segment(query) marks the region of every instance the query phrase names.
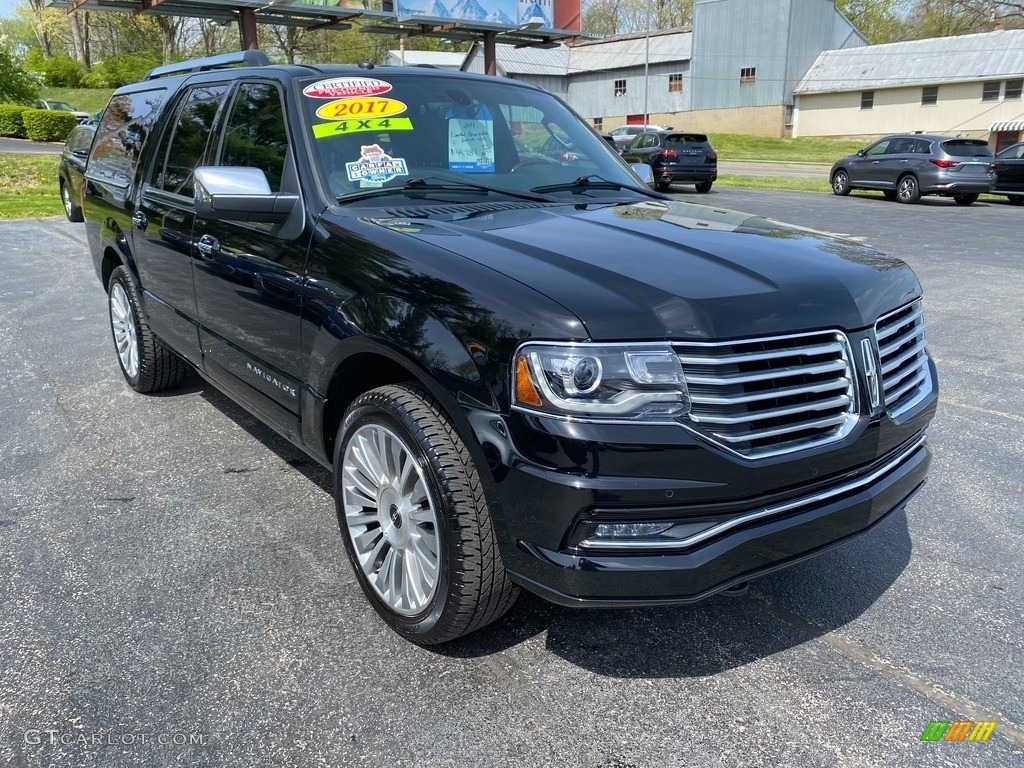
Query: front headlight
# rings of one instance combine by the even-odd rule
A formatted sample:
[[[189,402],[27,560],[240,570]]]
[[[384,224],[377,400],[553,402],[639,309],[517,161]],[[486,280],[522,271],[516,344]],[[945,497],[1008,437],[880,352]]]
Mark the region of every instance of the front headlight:
[[[668,344],[560,344],[531,342],[524,345],[517,351],[513,368],[513,404],[522,409],[567,416],[637,420],[670,419],[689,413],[690,403],[686,385],[679,359]]]

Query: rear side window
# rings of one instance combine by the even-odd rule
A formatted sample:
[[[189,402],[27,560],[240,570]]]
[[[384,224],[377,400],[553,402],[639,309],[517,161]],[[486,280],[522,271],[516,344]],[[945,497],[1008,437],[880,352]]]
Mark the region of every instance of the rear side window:
[[[955,157],[990,157],[994,155],[986,142],[980,140],[958,139],[943,142],[942,146],[946,153]]]
[[[288,145],[282,101],[278,89],[272,85],[263,83],[244,83],[239,89],[231,109],[226,128],[220,165],[254,167],[264,170],[271,189],[276,193],[282,191],[281,183],[288,150]]]
[[[157,114],[166,94],[166,88],[161,88],[131,93],[115,94],[107,105],[98,127],[88,166],[88,173],[90,177],[126,186],[131,183],[136,165],[143,146],[152,130]]]
[[[162,172],[158,174],[155,186],[172,193],[192,196],[193,171],[200,163],[206,152],[207,145],[219,106],[227,90],[227,84],[206,84],[193,87],[187,94],[169,143]]]

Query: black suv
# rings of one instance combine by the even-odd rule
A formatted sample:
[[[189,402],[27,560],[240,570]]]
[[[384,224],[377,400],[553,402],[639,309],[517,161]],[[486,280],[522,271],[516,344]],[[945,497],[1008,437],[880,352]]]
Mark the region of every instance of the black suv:
[[[190,366],[334,472],[337,510],[345,546],[368,601],[397,632],[423,645],[453,640],[502,616],[522,586],[564,606],[627,606],[687,604],[721,591],[740,592],[749,579],[800,561],[863,533],[911,498],[924,481],[929,460],[924,433],[936,407],[937,374],[927,353],[920,284],[904,263],[857,244],[756,217],[669,200],[647,186],[566,104],[536,87],[498,78],[411,67],[270,66],[256,51],[158,68],[142,82],[117,90],[103,113],[86,171],[85,216],[90,249],[105,290],[118,360],[128,384],[141,393],[173,387]],[[574,150],[571,163],[518,152],[552,139]]]
[[[625,162],[647,164],[651,167],[657,190],[667,191],[672,183],[694,184],[697,192],[706,193],[710,191],[718,176],[718,157],[705,134],[666,130],[645,132],[635,137],[621,153]]]

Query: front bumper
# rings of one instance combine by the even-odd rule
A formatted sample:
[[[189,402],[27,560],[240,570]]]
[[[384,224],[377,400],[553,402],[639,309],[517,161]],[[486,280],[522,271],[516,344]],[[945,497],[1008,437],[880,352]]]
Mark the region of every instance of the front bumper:
[[[931,458],[922,433],[859,473],[808,494],[762,508],[756,505],[744,514],[731,514],[719,531],[689,546],[639,553],[628,551],[584,551],[578,546],[555,551],[521,540],[518,547],[525,556],[516,558],[516,569],[510,572],[514,580],[551,601],[566,606],[619,607],[692,603],[745,581],[794,564],[839,545],[866,532],[892,512],[902,508],[923,484]]]

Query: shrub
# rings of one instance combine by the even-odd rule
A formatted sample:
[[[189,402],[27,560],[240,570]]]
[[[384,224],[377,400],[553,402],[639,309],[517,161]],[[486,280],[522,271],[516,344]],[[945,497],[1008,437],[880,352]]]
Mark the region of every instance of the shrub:
[[[77,123],[75,116],[68,112],[31,109],[26,109],[22,115],[27,138],[37,141],[53,141],[64,140]]]
[[[161,62],[153,58],[140,55],[127,55],[114,58],[106,59],[93,65],[90,71],[84,78],[85,85],[92,88],[115,88],[140,81],[145,73],[154,67],[159,66]]]
[[[21,103],[29,103],[36,97],[37,89],[31,78],[22,67],[4,38],[0,37],[0,101],[11,101]]]
[[[32,49],[25,55],[25,68],[42,76],[43,84],[52,87],[76,88],[81,86],[83,78],[83,70],[77,61],[66,55],[59,55],[44,59],[39,49]]]
[[[0,136],[7,137],[26,138],[25,129],[22,113],[28,108],[22,105],[4,104],[0,104]]]

